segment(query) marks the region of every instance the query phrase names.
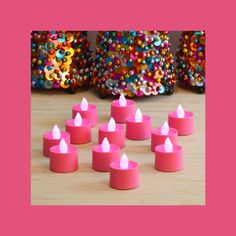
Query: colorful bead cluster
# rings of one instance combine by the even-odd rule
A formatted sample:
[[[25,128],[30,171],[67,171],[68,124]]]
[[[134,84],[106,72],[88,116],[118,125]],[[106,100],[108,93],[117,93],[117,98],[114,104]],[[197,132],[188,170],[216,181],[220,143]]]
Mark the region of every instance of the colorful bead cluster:
[[[180,43],[179,48],[177,52],[177,74],[179,80],[184,82],[193,86],[197,86],[198,90],[203,92],[205,88],[205,31],[184,31],[180,39]]]
[[[170,46],[168,32],[166,31],[107,31],[103,32],[99,31],[97,38],[97,44],[94,71],[94,75],[92,82],[102,94],[111,94],[115,95],[122,94],[132,97],[133,96],[153,95],[162,94],[171,94],[173,91],[173,86],[176,81],[176,77],[174,72],[173,57],[170,51]]]
[[[87,33],[80,31],[33,31],[31,34],[31,86],[34,88],[44,88],[49,89],[62,87],[63,88],[74,88],[82,85],[86,83],[91,79],[92,75],[91,65],[93,60],[91,54],[90,44],[87,39]]]

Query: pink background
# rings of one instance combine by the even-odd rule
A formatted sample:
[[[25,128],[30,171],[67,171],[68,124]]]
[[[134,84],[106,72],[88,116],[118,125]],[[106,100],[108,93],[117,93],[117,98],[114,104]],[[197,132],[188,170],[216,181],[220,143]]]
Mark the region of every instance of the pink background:
[[[236,207],[235,184],[236,162],[235,149],[235,141],[229,137],[235,133],[235,106],[230,106],[235,92],[235,59],[234,32],[231,23],[235,15],[233,1],[214,2],[200,1],[155,1],[137,1],[133,4],[129,1],[81,1],[60,1],[54,2],[42,1],[16,1],[5,1],[1,7],[1,78],[1,107],[1,128],[4,132],[1,139],[1,186],[0,235],[35,235],[111,235],[198,235],[236,235],[235,216],[231,216]],[[176,30],[205,29],[207,37],[207,137],[207,177],[206,206],[182,206],[170,207],[166,206],[140,207],[67,206],[55,207],[30,206],[30,33],[32,29],[36,30],[45,29],[107,30],[114,29],[159,29]],[[235,180],[231,185],[230,181]]]

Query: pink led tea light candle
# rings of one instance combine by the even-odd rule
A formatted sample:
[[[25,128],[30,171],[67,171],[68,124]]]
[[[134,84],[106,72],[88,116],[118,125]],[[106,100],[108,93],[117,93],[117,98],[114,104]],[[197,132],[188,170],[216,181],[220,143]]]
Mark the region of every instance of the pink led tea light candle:
[[[150,116],[142,115],[141,110],[138,108],[136,111],[135,115],[127,118],[126,123],[126,136],[128,139],[135,140],[142,140],[149,139],[151,136],[151,118]]]
[[[171,129],[166,121],[165,121],[161,128],[157,128],[152,130],[151,139],[151,151],[155,152],[155,147],[159,145],[164,144],[165,141],[168,136],[173,144],[178,144],[178,131],[176,129],[172,128]]]
[[[66,122],[66,126],[65,130],[70,134],[70,139],[72,144],[82,144],[91,142],[91,124],[90,120],[86,119],[82,119],[82,118],[79,112],[78,112],[75,117],[74,119],[67,120]]]
[[[73,105],[72,110],[72,118],[74,119],[77,113],[78,112],[79,112],[82,118],[90,120],[92,127],[96,126],[97,124],[98,119],[97,114],[97,109],[95,105],[91,104],[89,104],[86,98],[83,98],[81,103]]]
[[[155,147],[155,169],[165,172],[172,172],[181,170],[183,168],[182,147],[178,145],[173,145],[168,137],[165,141],[164,144],[159,145]]]
[[[78,169],[78,149],[75,147],[66,143],[64,139],[61,139],[59,145],[54,146],[50,148],[50,169],[51,171],[61,173],[72,172]]]
[[[170,127],[174,128],[178,130],[178,135],[182,136],[187,135],[194,133],[194,115],[193,113],[188,111],[184,111],[184,110],[180,104],[175,112],[170,112],[168,116],[168,122],[170,126]]]
[[[70,134],[64,131],[60,131],[59,127],[56,125],[55,124],[52,130],[53,131],[49,131],[45,133],[44,132],[43,139],[43,155],[47,157],[49,157],[50,149],[52,146],[57,145],[58,145],[63,137],[68,144],[70,143]]]
[[[113,117],[117,123],[126,123],[126,120],[129,116],[133,116],[135,112],[135,102],[131,100],[126,99],[124,95],[122,94],[121,94],[118,100],[116,100],[112,101],[111,106],[111,117]]]
[[[135,188],[139,186],[139,178],[138,167],[138,163],[137,163],[133,161],[129,161],[125,153],[120,160],[115,162],[111,163],[110,168],[111,166],[110,173],[110,186],[113,188],[123,190],[131,189]]]
[[[118,145],[121,149],[122,148],[125,146],[125,135],[124,128],[122,125],[118,124],[116,124],[114,119],[111,117],[109,122],[107,123],[109,124],[104,124],[99,127],[98,136],[98,142],[100,145],[106,136],[109,142],[109,143]]]
[[[95,170],[99,171],[106,172],[110,171],[110,165],[112,162],[120,160],[120,148],[119,146],[114,144],[110,144],[107,138],[104,138],[102,142],[102,144],[97,145],[92,148],[92,168]]]

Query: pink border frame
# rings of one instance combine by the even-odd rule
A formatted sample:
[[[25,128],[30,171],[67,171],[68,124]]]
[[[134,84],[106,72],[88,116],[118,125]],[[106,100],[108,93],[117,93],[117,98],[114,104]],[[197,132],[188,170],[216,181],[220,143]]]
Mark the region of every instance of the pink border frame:
[[[1,57],[3,61],[1,77],[2,81],[1,88],[2,101],[1,105],[4,109],[1,114],[2,133],[1,146],[3,150],[1,157],[1,211],[0,215],[1,221],[0,234],[9,236],[22,234],[26,236],[49,235],[100,235],[108,235],[112,234],[117,235],[205,235],[236,235],[235,220],[235,215],[231,215],[236,207],[235,183],[230,184],[230,180],[235,180],[236,159],[233,150],[235,140],[233,136],[235,129],[235,108],[229,104],[235,95],[235,79],[234,68],[235,56],[232,49],[235,32],[230,24],[235,16],[233,1],[217,2],[213,3],[200,0],[192,3],[186,0],[162,2],[153,1],[149,3],[124,1],[113,2],[104,0],[92,2],[90,1],[50,2],[42,0],[38,2],[31,1],[17,2],[5,1],[2,5],[1,21],[2,25],[1,46]],[[59,206],[30,206],[30,57],[30,30],[45,29],[55,29],[105,30],[114,29],[118,30],[143,28],[150,29],[186,30],[202,29],[206,30],[207,40],[207,93],[206,100],[207,110],[206,157],[207,177],[206,206]],[[51,9],[58,7],[58,14],[52,14]],[[68,13],[64,9],[64,5],[68,8]],[[228,129],[231,134],[225,134]],[[223,108],[226,112],[218,111]]]

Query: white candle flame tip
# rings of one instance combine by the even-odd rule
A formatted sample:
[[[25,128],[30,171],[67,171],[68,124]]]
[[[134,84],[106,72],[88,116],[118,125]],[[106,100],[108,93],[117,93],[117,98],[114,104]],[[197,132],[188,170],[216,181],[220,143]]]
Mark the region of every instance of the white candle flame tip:
[[[110,144],[107,138],[108,137],[105,137],[102,142],[102,151],[105,152],[109,152],[110,150]]]
[[[142,122],[143,116],[141,111],[139,108],[136,110],[135,117],[135,122]]]
[[[185,114],[183,107],[180,105],[177,107],[177,117],[180,118],[184,118]]]
[[[164,148],[165,152],[172,152],[173,150],[173,145],[169,138],[170,137],[166,138],[164,145]]]
[[[108,131],[115,131],[116,127],[116,125],[115,121],[113,117],[111,117],[109,122],[108,123]]]
[[[88,109],[88,102],[86,98],[84,96],[80,105],[82,111],[87,111]]]
[[[123,154],[123,155],[120,161],[120,165],[121,169],[127,169],[129,164],[129,162],[128,158],[126,154]]]
[[[169,132],[169,126],[167,122],[165,121],[161,128],[161,134],[163,135],[167,135]]]
[[[127,105],[127,101],[124,95],[125,94],[121,94],[119,98],[119,104],[121,107],[125,107]]]
[[[53,130],[52,128],[52,133],[53,139],[60,139],[61,135],[60,129],[59,129],[58,125],[54,125]]]
[[[62,138],[59,144],[59,149],[61,153],[67,153],[68,149],[68,146],[64,139],[65,138]]]
[[[82,124],[82,118],[79,112],[78,112],[75,117],[74,121],[74,125],[77,126],[81,126]]]

